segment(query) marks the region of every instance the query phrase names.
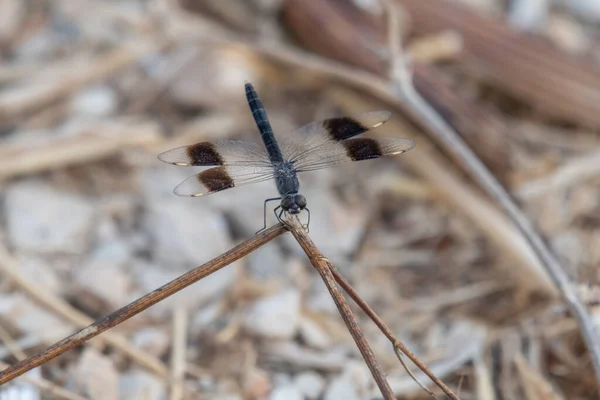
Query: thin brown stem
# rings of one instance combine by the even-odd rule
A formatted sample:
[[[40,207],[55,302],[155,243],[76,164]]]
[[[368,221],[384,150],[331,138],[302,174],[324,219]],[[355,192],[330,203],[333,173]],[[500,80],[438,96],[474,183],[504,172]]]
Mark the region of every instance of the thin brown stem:
[[[406,364],[404,361],[402,352],[401,351],[397,346],[393,346],[394,351],[399,361],[409,376],[426,392],[430,395],[433,399],[438,400],[437,396],[430,390],[414,375],[410,369]]]
[[[394,335],[391,330],[374,311],[360,296],[356,291],[337,269],[333,264],[330,264],[330,270],[337,282],[344,290],[369,317],[378,327],[385,336],[389,339],[393,346],[401,351],[449,397],[454,400],[460,400],[458,396],[452,392],[452,390],[433,374],[433,372]]]
[[[343,295],[336,283],[332,271],[333,264],[324,256],[320,252],[306,233],[298,221],[294,219],[289,219],[290,223],[289,229],[321,276],[357,346],[379,388],[385,400],[394,400],[395,396],[385,377],[383,372],[358,324],[356,317],[354,316]]]
[[[401,37],[402,35],[400,27],[400,18],[397,4],[393,3],[392,0],[387,0],[383,2],[387,11],[387,36],[389,57],[388,64],[388,75],[390,79],[394,79],[396,73],[399,71],[398,66],[398,62],[402,62],[401,58],[402,54],[398,51],[401,47]]]
[[[179,307],[174,310],[173,317],[173,335],[171,362],[172,362],[171,375],[172,382],[171,387],[170,400],[180,400],[184,398],[184,381],[186,366],[186,354],[188,314],[184,307]]]
[[[190,271],[157,289],[70,336],[54,344],[41,353],[17,363],[0,372],[0,385],[7,382],[40,365],[87,341],[105,331],[123,322],[160,301],[172,295],[203,278],[215,272],[246,255],[287,231],[284,225],[278,224],[255,236],[214,259]]]

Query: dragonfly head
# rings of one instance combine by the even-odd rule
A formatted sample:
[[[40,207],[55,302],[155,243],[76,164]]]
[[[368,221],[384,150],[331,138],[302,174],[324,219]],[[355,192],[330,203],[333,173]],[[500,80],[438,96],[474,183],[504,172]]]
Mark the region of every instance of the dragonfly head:
[[[292,214],[299,214],[306,207],[307,203],[306,199],[303,195],[299,194],[289,194],[284,196],[281,202],[281,206],[285,212]]]

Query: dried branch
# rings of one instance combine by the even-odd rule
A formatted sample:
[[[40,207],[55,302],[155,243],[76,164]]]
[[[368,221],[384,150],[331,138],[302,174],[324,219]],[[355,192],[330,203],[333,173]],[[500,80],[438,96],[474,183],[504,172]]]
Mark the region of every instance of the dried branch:
[[[187,333],[187,313],[185,309],[181,308],[174,309],[173,318],[173,332],[172,355],[171,359],[172,369],[171,377],[172,381],[170,397],[170,400],[179,400],[183,399],[184,387],[184,379],[186,368],[186,355]]]
[[[381,391],[385,398],[395,398],[369,345],[359,327],[356,319],[339,289],[333,280],[335,280],[373,321],[390,341],[395,349],[399,349],[405,354],[445,393],[453,400],[460,400],[442,381],[433,374],[425,364],[421,361],[398,339],[381,319],[360,296],[326,257],[322,255],[297,220],[291,218],[290,231],[308,256],[312,264],[318,271],[326,285],[340,313]],[[418,384],[435,399],[435,395],[421,384],[407,368],[408,373]],[[402,359],[399,360],[406,367]]]
[[[597,382],[600,386],[600,342],[590,316],[564,269],[546,245],[529,220],[521,211],[515,202],[502,185],[464,141],[460,136],[421,96],[415,88],[407,65],[397,61],[396,65],[405,71],[394,75],[392,82],[393,89],[399,100],[410,107],[414,114],[420,117],[427,125],[431,133],[456,159],[502,208],[515,224],[527,242],[535,252],[551,279],[559,290],[571,313],[577,320],[595,369]]]
[[[83,313],[75,308],[40,285],[34,283],[29,280],[19,271],[18,264],[9,254],[5,247],[0,242],[0,272],[17,286],[33,300],[39,304],[51,310],[60,317],[78,327],[82,328],[91,324],[93,320]],[[166,378],[168,374],[167,370],[164,365],[159,359],[137,347],[133,346],[120,334],[113,332],[108,332],[101,338],[107,343],[124,353],[130,358],[159,376]]]
[[[406,364],[403,359],[403,355],[402,351],[398,346],[394,345],[393,348],[396,355],[401,364],[409,376],[426,392],[433,398],[436,400],[438,399],[436,395],[430,390],[414,375],[410,369]]]
[[[330,269],[335,279],[344,290],[369,317],[378,327],[393,345],[395,349],[399,349],[403,353],[422,371],[449,397],[454,400],[458,400],[460,398],[454,394],[451,389],[438,378],[433,373],[417,356],[413,353],[395,336],[391,330],[375,312],[360,296],[334,265],[330,263]]]
[[[531,223],[523,213],[502,185],[454,130],[419,94],[414,87],[411,80],[393,82],[399,100],[410,106],[413,111],[422,118],[430,128],[430,132],[448,151],[452,152],[455,157],[471,175],[473,179],[492,196],[515,224],[531,248],[535,251],[545,270],[560,292],[570,311],[577,320],[584,340],[589,351],[596,373],[597,382],[600,386],[600,342],[589,314],[564,269],[536,231]]]
[[[338,286],[336,285],[332,271],[333,265],[325,256],[323,256],[306,233],[304,229],[296,218],[288,218],[290,231],[298,242],[323,280],[357,346],[380,390],[385,400],[394,400],[395,396],[386,379],[384,374],[359,326],[357,321]]]
[[[87,341],[105,331],[127,320],[160,301],[172,295],[203,278],[215,272],[246,255],[287,231],[284,225],[278,224],[244,242],[216,258],[190,271],[157,289],[70,336],[54,344],[41,353],[17,363],[0,372],[0,385],[5,383]]]

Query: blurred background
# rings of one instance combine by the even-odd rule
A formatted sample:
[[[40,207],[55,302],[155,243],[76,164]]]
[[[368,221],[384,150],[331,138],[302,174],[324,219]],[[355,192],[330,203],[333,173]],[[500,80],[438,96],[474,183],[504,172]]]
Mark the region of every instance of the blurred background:
[[[595,318],[597,313],[600,252],[600,3],[596,0],[205,0],[0,0],[0,361],[9,364],[29,356],[251,237],[263,225],[263,199],[277,195],[273,182],[265,182],[198,199],[178,198],[171,189],[198,170],[162,164],[155,155],[174,147],[217,138],[259,139],[244,97],[244,80],[255,84],[278,136],[317,119],[383,109],[393,112],[392,120],[371,134],[415,139],[417,147],[405,155],[302,174],[302,189],[312,212],[310,236],[407,346],[464,399],[597,399],[595,376],[578,329],[528,245],[507,218],[394,94],[389,72],[395,63],[390,39],[403,47],[417,90],[458,133],[507,188],[547,240]],[[293,238],[283,237],[80,347],[0,388],[0,399],[180,399],[363,400],[381,396],[322,282]],[[363,329],[399,399],[430,398],[406,374],[383,334],[354,306]]]

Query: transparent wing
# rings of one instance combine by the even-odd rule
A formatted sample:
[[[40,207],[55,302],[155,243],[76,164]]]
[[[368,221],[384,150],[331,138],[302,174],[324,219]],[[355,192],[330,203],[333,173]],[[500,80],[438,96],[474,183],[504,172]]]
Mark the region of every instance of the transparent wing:
[[[202,142],[191,145],[179,147],[162,153],[158,155],[159,159],[164,162],[180,166],[205,166],[226,165],[266,167],[271,165],[267,154],[263,146],[257,143],[233,140],[216,140],[208,142]]]
[[[228,165],[230,166],[220,166],[211,168],[190,177],[185,180],[173,190],[176,195],[183,196],[200,197],[231,188],[269,180],[275,178],[272,166],[265,167],[247,166]]]
[[[330,147],[332,143],[336,143],[353,137],[375,128],[383,124],[390,117],[391,113],[387,111],[376,111],[355,115],[336,118],[332,118],[312,123],[300,128],[292,133],[284,137],[280,140],[280,146],[285,160],[292,162],[301,162],[305,157],[312,158],[317,150],[322,147]]]
[[[409,139],[393,138],[383,138],[379,139],[367,138],[356,138],[344,140],[339,142],[331,141],[316,148],[304,155],[294,163],[294,168],[296,172],[302,172],[315,170],[346,162],[357,161],[401,154],[415,147],[415,142]]]

